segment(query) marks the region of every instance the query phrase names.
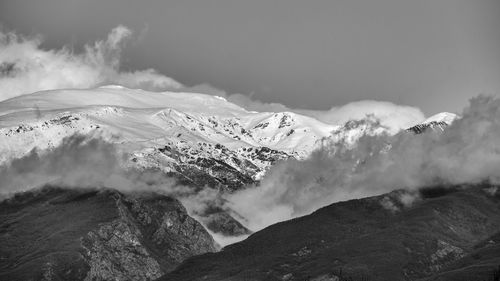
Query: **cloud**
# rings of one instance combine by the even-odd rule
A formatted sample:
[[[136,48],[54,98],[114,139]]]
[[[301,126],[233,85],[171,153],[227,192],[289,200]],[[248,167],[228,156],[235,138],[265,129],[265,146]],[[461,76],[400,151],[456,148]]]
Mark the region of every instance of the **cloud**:
[[[66,46],[58,50],[46,50],[41,47],[42,41],[40,36],[30,38],[11,32],[0,32],[0,101],[21,95],[43,90],[67,88],[90,88],[104,84],[119,84],[131,88],[141,88],[147,90],[158,90],[179,89],[182,85],[174,80],[151,69],[128,72],[119,70],[122,50],[127,40],[131,38],[132,32],[124,26],[118,26],[109,33],[106,39],[85,45],[82,53],[77,53]]]
[[[124,192],[132,193],[153,192],[177,198],[187,210],[189,215],[205,225],[204,216],[207,210],[215,206],[222,206],[222,197],[218,190],[209,188],[201,189],[191,186],[180,185],[175,178],[170,177],[157,170],[139,170],[130,166],[129,155],[121,150],[116,144],[106,140],[98,134],[89,136],[76,134],[63,139],[60,145],[52,149],[46,150],[33,149],[28,155],[15,159],[0,166],[0,199],[6,199],[16,193],[34,189],[49,185],[67,188],[92,188],[110,188]],[[227,237],[223,235],[210,232],[218,244],[223,246],[241,240],[247,237]]]
[[[208,205],[219,200],[218,194],[216,190],[209,189],[197,191],[196,188],[177,184],[177,180],[157,170],[139,170],[130,166],[129,155],[121,150],[116,144],[105,140],[98,134],[89,136],[76,134],[62,140],[61,144],[52,149],[44,150],[33,149],[30,153],[23,157],[7,162],[0,166],[0,195],[5,198],[15,193],[41,187],[47,185],[51,185],[69,188],[110,188],[126,192],[156,192],[180,199],[191,213],[201,214]]]
[[[388,128],[390,133],[397,133],[399,130],[408,128],[424,120],[425,116],[421,110],[415,107],[399,105],[389,102],[369,100],[364,100],[353,102],[337,107],[333,107],[329,110],[325,111],[303,110],[298,110],[298,112],[315,118],[326,123],[333,124],[343,124],[350,120],[359,120],[363,119],[369,115],[376,117],[379,121],[381,125]]]
[[[123,190],[132,190],[154,185],[164,185],[170,187],[176,183],[173,179],[159,176],[153,172],[139,172],[132,169],[128,170],[123,164],[126,160],[126,154],[120,152],[114,144],[103,140],[99,135],[93,136],[86,136],[77,134],[63,139],[60,145],[50,150],[41,150],[33,149],[30,153],[23,157],[15,159],[0,166],[0,192],[4,194],[27,190],[49,184],[70,187],[108,187]]]
[[[323,206],[339,201],[382,194],[398,189],[416,190],[422,187],[467,185],[485,183],[500,184],[500,99],[483,96],[470,99],[470,105],[464,109],[462,116],[443,131],[437,130],[418,135],[407,132],[401,132],[395,135],[385,134],[362,136],[354,146],[346,142],[332,142],[326,143],[308,158],[302,161],[291,159],[278,164],[270,169],[259,185],[226,196],[228,202],[227,206],[245,218],[243,222],[246,226],[255,231],[274,223],[309,213]],[[399,198],[402,204],[409,204],[412,200],[411,196]]]

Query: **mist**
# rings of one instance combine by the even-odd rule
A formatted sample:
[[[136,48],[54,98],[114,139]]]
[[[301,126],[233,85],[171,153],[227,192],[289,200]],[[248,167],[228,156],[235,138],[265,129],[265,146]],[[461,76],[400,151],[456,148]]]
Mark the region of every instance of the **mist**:
[[[178,184],[175,178],[169,177],[159,170],[140,170],[130,166],[129,155],[116,144],[104,139],[97,133],[93,135],[82,135],[78,134],[64,138],[58,146],[52,149],[44,150],[34,149],[25,156],[5,163],[0,168],[0,197],[7,198],[15,193],[34,189],[49,185],[67,188],[109,188],[124,192],[154,192],[174,197],[180,200],[192,215],[202,214],[205,208],[212,204],[217,204],[220,199],[216,190],[208,189],[199,191],[194,187],[186,186]]]
[[[81,187],[107,187],[125,190],[131,190],[146,182],[145,177],[141,178],[139,173],[127,172],[122,166],[127,156],[121,153],[113,143],[105,141],[99,135],[93,136],[87,136],[78,134],[63,139],[57,147],[47,150],[34,149],[25,156],[5,163],[0,169],[0,191],[5,194],[28,190],[50,184],[72,188]]]
[[[419,135],[404,131],[394,135],[384,133],[376,135],[366,134],[354,145],[344,141],[334,142],[326,142],[303,161],[287,160],[272,167],[258,185],[240,191],[226,196],[228,202],[227,206],[245,218],[242,222],[254,232],[274,223],[307,214],[317,209],[335,202],[381,194],[400,189],[411,191],[424,187],[440,186],[445,187],[466,184],[488,183],[500,184],[500,99],[484,96],[480,96],[470,100],[470,104],[463,111],[462,116],[443,131],[439,130],[431,130]],[[406,193],[406,198],[401,199],[406,206],[413,200]]]

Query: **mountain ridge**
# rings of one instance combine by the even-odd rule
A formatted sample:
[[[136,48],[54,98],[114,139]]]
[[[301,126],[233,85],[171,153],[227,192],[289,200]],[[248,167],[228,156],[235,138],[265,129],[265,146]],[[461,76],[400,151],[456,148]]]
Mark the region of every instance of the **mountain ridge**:
[[[0,236],[2,240],[0,244],[0,280],[151,280],[171,270],[188,256],[216,250],[217,245],[207,231],[195,220],[188,215],[185,208],[175,199],[163,195],[148,193],[136,194],[130,193],[126,194],[112,189],[66,188],[49,186],[17,194],[10,198],[0,202]]]
[[[190,258],[181,264],[177,269],[158,280],[343,280],[419,280],[424,277],[430,280],[488,280],[498,265],[493,263],[486,266],[481,270],[462,272],[462,279],[448,279],[444,278],[453,265],[474,252],[476,247],[500,230],[499,206],[500,198],[496,187],[482,186],[440,187],[424,189],[412,204],[403,203],[400,197],[409,191],[397,191],[378,196],[339,202],[322,208],[309,215],[272,225],[252,235],[244,241],[228,246],[218,253],[202,255]],[[481,279],[471,279],[481,275]],[[500,258],[497,252],[496,259]]]

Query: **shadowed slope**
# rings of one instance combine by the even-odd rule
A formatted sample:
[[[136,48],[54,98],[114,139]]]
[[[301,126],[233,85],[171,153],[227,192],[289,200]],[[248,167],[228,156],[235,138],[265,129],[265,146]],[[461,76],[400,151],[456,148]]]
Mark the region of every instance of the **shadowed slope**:
[[[474,245],[487,238],[500,230],[500,197],[497,193],[493,195],[476,186],[466,190],[455,189],[451,192],[424,192],[423,197],[406,208],[400,199],[406,192],[393,192],[386,195],[337,203],[321,209],[307,216],[276,224],[254,234],[244,241],[224,248],[222,252],[190,258],[174,271],[159,280],[339,280],[351,280],[412,280],[433,275],[459,259],[474,251]]]
[[[51,188],[45,188],[40,190],[19,194],[0,203],[0,280],[82,280],[86,278],[92,280],[152,280],[171,270],[187,257],[215,250],[214,241],[200,224],[186,214],[186,210],[177,200],[164,196],[155,194],[125,195],[113,190],[82,190]]]
[[[500,280],[500,231],[494,235],[477,244],[474,248],[471,253],[445,267],[442,272],[425,281],[464,281],[473,280],[496,281]]]

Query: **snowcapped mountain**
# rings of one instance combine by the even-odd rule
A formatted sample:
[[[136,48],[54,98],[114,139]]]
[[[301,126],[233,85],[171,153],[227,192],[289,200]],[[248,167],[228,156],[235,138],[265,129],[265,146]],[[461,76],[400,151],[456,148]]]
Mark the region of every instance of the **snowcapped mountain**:
[[[49,150],[59,147],[65,138],[77,134],[100,137],[114,143],[128,158],[124,165],[140,169],[160,171],[177,179],[180,184],[202,188],[206,186],[225,192],[231,192],[258,182],[275,162],[289,158],[304,159],[316,148],[330,142],[340,142],[354,144],[359,137],[365,134],[375,135],[384,131],[375,119],[368,118],[360,121],[350,121],[341,125],[325,124],[313,118],[290,112],[260,112],[248,111],[220,97],[195,93],[165,92],[152,92],[115,86],[106,86],[98,88],[82,90],[70,89],[39,92],[0,102],[0,165],[12,159],[25,156],[34,149]],[[204,210],[196,214],[198,218],[210,231],[227,236],[239,236],[249,234],[249,230],[214,203],[209,210]]]
[[[262,112],[248,111],[220,97],[195,93],[161,92],[151,92],[111,85],[93,89],[81,90],[74,89],[45,91],[23,96],[0,102],[0,164],[10,159],[21,157],[35,148],[42,150],[58,146],[64,138],[77,133],[87,135],[96,134],[115,143],[130,156],[129,164],[139,168],[156,169],[179,178],[182,183],[223,188],[233,190],[259,180],[274,162],[292,157],[302,159],[325,141],[342,141],[353,144],[363,134],[377,134],[385,130],[376,124],[376,120],[351,121],[341,125],[325,124],[313,118],[290,112]],[[458,117],[451,113],[440,113],[409,129],[418,133],[429,127],[442,129]]]
[[[428,118],[423,122],[421,123],[426,124],[434,122],[441,123],[439,122],[444,122],[448,124],[450,124],[459,117],[457,114],[446,112],[443,112],[436,114]]]
[[[290,112],[250,112],[220,97],[194,93],[156,92],[129,89],[119,86],[107,86],[88,90],[57,90],[40,92],[0,102],[0,162],[23,156],[34,148],[45,149],[57,146],[65,137],[75,134],[98,134],[120,145],[121,149],[130,154],[131,163],[142,168],[160,169],[166,173],[178,175],[184,182],[198,185],[221,186],[234,189],[259,179],[268,167],[276,161],[290,157],[301,158],[307,156],[318,144],[320,140],[339,127],[326,124],[309,117]]]
[[[442,112],[434,115],[428,118],[420,124],[418,124],[414,126],[407,129],[408,132],[411,132],[419,134],[430,128],[430,129],[435,130],[440,130],[442,131],[454,121],[459,118],[459,116],[453,113],[446,112]]]

